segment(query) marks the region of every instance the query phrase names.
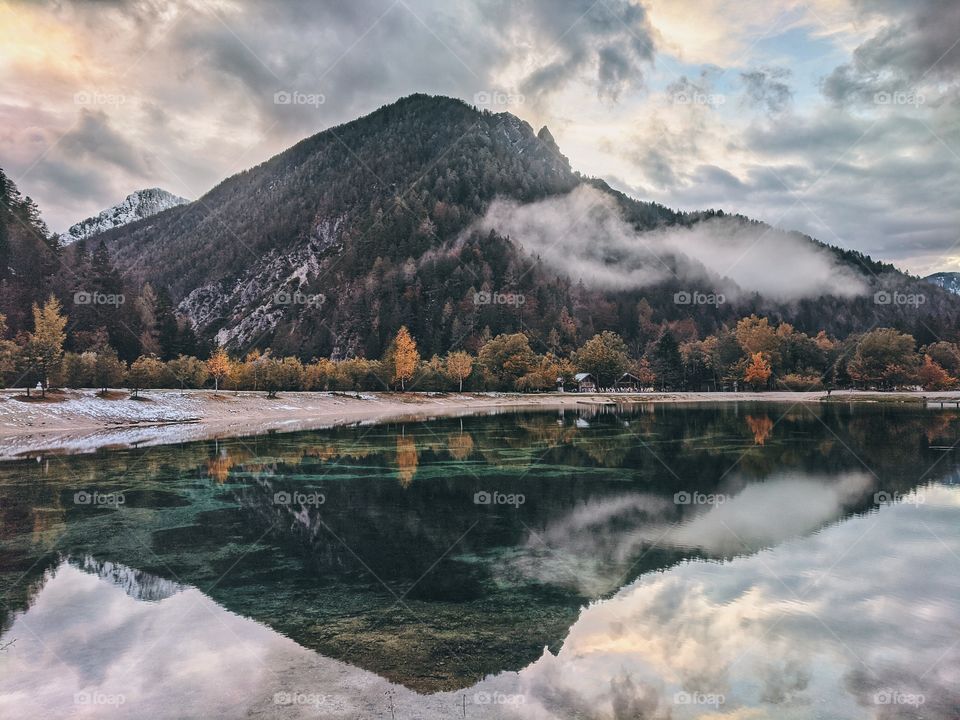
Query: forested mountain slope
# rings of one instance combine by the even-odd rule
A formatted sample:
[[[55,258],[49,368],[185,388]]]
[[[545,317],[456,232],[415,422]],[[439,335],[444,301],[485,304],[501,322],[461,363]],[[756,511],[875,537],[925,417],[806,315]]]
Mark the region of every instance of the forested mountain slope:
[[[893,326],[914,334],[920,342],[955,335],[960,319],[959,299],[857,253],[830,248],[807,238],[722,212],[680,213],[656,204],[636,201],[572,170],[546,128],[538,132],[511,114],[482,112],[458,100],[414,94],[359,119],[308,138],[266,162],[223,181],[197,201],[99,235],[127,283],[165,288],[201,333],[234,350],[271,346],[275,352],[302,356],[380,356],[401,324],[407,324],[427,355],[460,346],[475,350],[488,335],[523,330],[541,350],[568,351],[603,328],[617,331],[640,353],[663,322],[684,323],[683,334],[705,334],[754,311],[794,323],[799,329],[844,335],[879,325]],[[733,234],[748,252],[780,242],[815,249],[820,264],[829,255],[822,291],[783,295],[753,288],[706,258]],[[559,216],[559,225],[538,244],[530,245],[523,229],[552,212],[551,200],[573,197],[591,204],[581,216]],[[622,245],[607,247],[593,232],[613,224],[619,233],[665,231],[670,251],[639,254],[648,236],[624,237]],[[699,288],[724,295],[723,304],[677,303],[677,294]],[[782,268],[773,263],[766,274],[810,272],[784,257]],[[629,271],[627,280],[597,282],[597,262],[611,273]],[[491,212],[506,203],[512,224]],[[585,251],[594,267],[581,270],[580,252]],[[923,293],[922,304],[896,300]]]

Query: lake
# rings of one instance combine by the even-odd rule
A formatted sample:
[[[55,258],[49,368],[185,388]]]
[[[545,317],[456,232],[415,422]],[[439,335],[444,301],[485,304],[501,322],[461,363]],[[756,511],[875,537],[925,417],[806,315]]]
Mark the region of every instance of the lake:
[[[0,717],[233,718],[247,717],[418,718],[955,718],[960,716],[960,489],[957,484],[960,416],[956,411],[870,404],[787,405],[734,403],[722,405],[659,405],[473,416],[18,460],[0,466]]]

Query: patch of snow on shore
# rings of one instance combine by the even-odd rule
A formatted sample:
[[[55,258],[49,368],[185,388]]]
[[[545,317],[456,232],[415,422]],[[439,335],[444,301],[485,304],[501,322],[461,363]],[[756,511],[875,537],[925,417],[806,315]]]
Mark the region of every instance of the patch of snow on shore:
[[[16,426],[43,425],[47,421],[58,420],[65,417],[73,419],[81,418],[90,420],[91,424],[120,424],[194,421],[201,416],[202,403],[189,397],[167,394],[161,403],[151,401],[148,394],[141,394],[141,399],[105,399],[89,391],[58,402],[26,401],[7,397],[0,401],[0,424]]]

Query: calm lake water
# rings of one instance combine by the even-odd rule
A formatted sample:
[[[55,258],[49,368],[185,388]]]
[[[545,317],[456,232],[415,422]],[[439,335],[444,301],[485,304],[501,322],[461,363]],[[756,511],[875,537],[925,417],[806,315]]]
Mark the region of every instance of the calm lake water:
[[[418,718],[957,718],[960,714],[960,497],[958,412],[863,405],[797,406],[734,404],[719,406],[644,406],[622,413],[609,408],[443,419],[0,463],[0,717],[233,718],[253,717]]]

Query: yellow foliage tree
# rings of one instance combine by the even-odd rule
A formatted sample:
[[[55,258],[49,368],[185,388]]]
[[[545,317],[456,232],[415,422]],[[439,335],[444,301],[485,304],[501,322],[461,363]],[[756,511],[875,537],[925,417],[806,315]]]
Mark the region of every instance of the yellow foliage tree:
[[[215,392],[218,391],[220,382],[229,376],[232,368],[232,364],[230,359],[226,352],[222,348],[218,348],[216,352],[208,359],[206,364],[209,375],[215,379]]]
[[[412,379],[420,362],[420,355],[415,341],[406,327],[402,326],[399,330],[394,342],[393,354],[394,368],[394,382],[400,382],[401,390],[405,390],[405,382]]]
[[[473,357],[466,352],[460,351],[448,353],[446,360],[446,372],[449,378],[459,381],[459,391],[462,392],[463,388],[463,381],[471,374],[473,366]]]
[[[746,369],[744,377],[746,383],[752,386],[755,390],[766,385],[772,373],[771,365],[762,352],[752,353],[751,360]]]
[[[68,319],[61,312],[62,308],[60,303],[53,295],[39,308],[35,303],[32,308],[34,324],[34,331],[28,336],[26,349],[27,361],[35,371],[40,381],[43,395],[49,386],[49,377],[59,368],[63,355],[63,346],[66,339],[65,327]]]

